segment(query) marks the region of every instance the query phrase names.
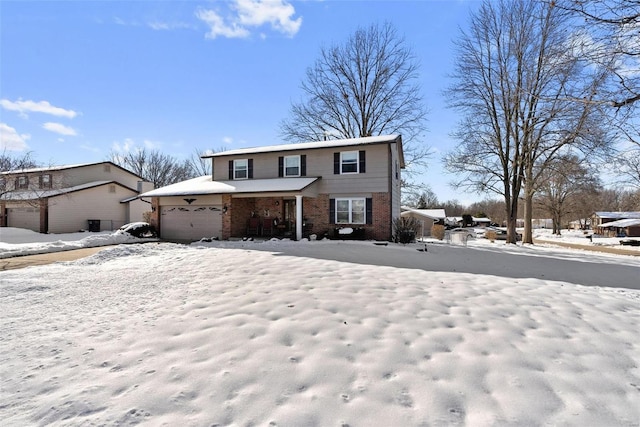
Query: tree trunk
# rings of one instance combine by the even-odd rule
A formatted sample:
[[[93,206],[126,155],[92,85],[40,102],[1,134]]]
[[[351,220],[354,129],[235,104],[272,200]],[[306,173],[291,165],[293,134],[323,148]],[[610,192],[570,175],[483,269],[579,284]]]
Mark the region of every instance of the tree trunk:
[[[522,242],[523,243],[533,244],[532,231],[533,204],[533,198],[534,192],[530,185],[528,180],[525,184],[525,192],[524,221],[524,230]]]

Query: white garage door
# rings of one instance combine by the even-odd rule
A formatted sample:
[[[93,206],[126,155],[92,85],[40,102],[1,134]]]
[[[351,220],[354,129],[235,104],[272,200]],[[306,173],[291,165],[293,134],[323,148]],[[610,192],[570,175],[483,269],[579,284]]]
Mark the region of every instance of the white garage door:
[[[22,207],[18,208],[7,208],[7,223],[8,227],[11,227],[29,229],[38,232],[40,231],[40,210],[36,207]]]
[[[162,206],[160,210],[161,238],[169,240],[184,240],[195,241],[204,238],[221,238],[222,232],[222,211],[220,206]]]

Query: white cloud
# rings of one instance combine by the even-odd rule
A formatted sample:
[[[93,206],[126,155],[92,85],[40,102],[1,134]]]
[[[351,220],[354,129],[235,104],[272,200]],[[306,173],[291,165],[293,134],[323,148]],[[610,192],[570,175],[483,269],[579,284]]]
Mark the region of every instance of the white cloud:
[[[231,5],[232,12],[228,16],[224,17],[214,10],[200,9],[196,10],[196,17],[206,23],[209,27],[209,31],[206,35],[207,38],[215,39],[220,36],[230,38],[245,38],[251,34],[250,30],[267,24],[275,31],[291,36],[297,33],[302,23],[302,18],[292,19],[295,12],[294,7],[284,0],[234,0]],[[264,34],[259,35],[264,38]]]
[[[14,102],[3,98],[0,102],[0,106],[5,109],[11,111],[15,111],[26,116],[27,114],[32,112],[41,113],[57,116],[59,117],[74,118],[78,113],[72,110],[56,107],[45,101],[41,101],[37,102],[29,100],[19,100]]]
[[[61,135],[72,136],[76,136],[77,132],[72,128],[59,123],[49,122],[44,123],[42,127],[47,130]]]
[[[127,153],[131,151],[135,148],[135,143],[132,139],[128,138],[127,138],[122,142],[114,141],[112,145],[112,150],[116,152],[120,152]]]
[[[15,151],[25,151],[28,147],[26,141],[31,138],[29,134],[20,134],[13,128],[4,123],[0,123],[0,150]]]
[[[233,138],[229,137],[223,137],[223,140],[222,138],[223,143],[228,144],[233,144]]]
[[[201,9],[196,12],[196,17],[206,23],[209,27],[209,31],[206,35],[206,38],[216,39],[219,36],[230,38],[241,38],[248,37],[250,33],[246,28],[239,27],[237,23],[232,23],[228,24],[223,21],[225,20],[212,10],[205,10]]]
[[[147,23],[148,27],[154,30],[161,31],[167,31],[179,29],[192,29],[195,27],[187,23],[181,22],[169,22],[153,21]]]

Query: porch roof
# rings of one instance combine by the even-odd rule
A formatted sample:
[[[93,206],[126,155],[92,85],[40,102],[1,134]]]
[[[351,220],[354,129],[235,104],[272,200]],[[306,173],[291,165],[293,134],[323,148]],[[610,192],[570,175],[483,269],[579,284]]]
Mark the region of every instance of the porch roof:
[[[319,179],[319,177],[282,178],[266,179],[253,179],[229,181],[213,181],[210,175],[206,175],[200,177],[180,182],[143,193],[138,197],[159,197],[214,194],[229,194],[262,193],[297,192],[305,189]]]
[[[637,219],[630,218],[626,219],[623,219],[615,221],[605,223],[598,225],[598,227],[603,228],[609,228],[616,227],[623,228],[627,227],[640,226],[640,219]]]

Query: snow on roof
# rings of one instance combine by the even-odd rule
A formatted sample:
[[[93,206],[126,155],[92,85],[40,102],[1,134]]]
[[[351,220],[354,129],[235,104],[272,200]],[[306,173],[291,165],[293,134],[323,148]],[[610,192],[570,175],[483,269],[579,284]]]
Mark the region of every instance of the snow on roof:
[[[21,169],[0,172],[1,175],[5,175],[23,173],[34,173],[41,172],[62,170],[83,167],[91,166],[108,163],[118,167],[123,168],[109,161],[103,161],[105,162],[84,163],[80,164],[62,165],[52,166]],[[131,173],[133,172],[127,171]]]
[[[385,135],[379,136],[333,140],[298,143],[285,144],[257,147],[238,149],[219,152],[208,155],[202,156],[202,158],[217,157],[261,153],[313,149],[344,146],[352,146],[372,144],[377,144],[393,142],[401,142],[401,135]]]
[[[631,212],[595,212],[595,215],[601,218],[610,219],[626,219],[631,218],[636,219],[640,219],[640,212]]]
[[[443,209],[418,209],[407,207],[402,207],[402,210],[413,213],[433,219],[442,219],[446,217],[445,210]]]
[[[640,218],[636,219],[637,218],[625,218],[627,219],[623,219],[605,223],[603,224],[598,225],[598,226],[603,228],[614,227],[620,227],[620,228],[636,226],[640,226]]]
[[[115,181],[107,180],[105,181],[95,181],[78,185],[77,186],[45,190],[36,190],[14,191],[8,192],[1,195],[0,199],[16,201],[23,200],[33,200],[41,198],[52,197],[99,186],[111,183]]]
[[[200,177],[184,181],[178,183],[163,187],[141,194],[140,197],[157,197],[212,194],[227,194],[248,193],[271,192],[300,191],[307,187],[317,180],[317,177],[292,178],[260,179],[241,180],[231,181],[213,181],[210,175],[205,175]]]

